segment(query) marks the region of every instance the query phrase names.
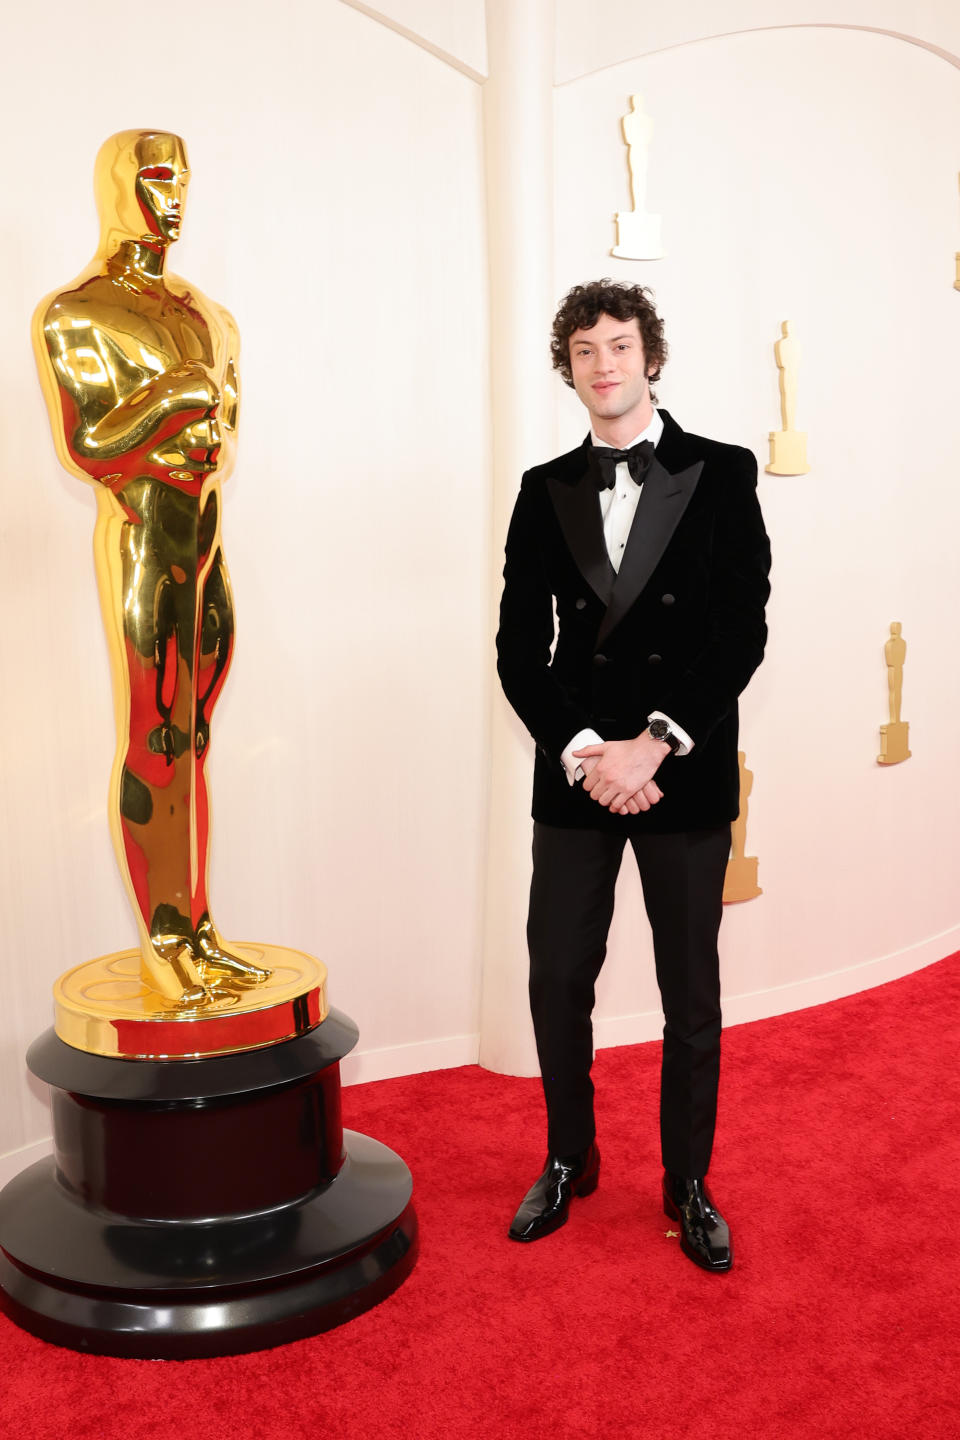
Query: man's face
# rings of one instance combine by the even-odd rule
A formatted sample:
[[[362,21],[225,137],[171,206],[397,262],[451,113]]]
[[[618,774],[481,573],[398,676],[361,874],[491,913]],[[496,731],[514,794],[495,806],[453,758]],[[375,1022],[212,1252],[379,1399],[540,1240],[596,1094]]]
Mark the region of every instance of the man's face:
[[[178,146],[172,146],[166,154],[149,158],[150,162],[141,166],[137,172],[136,187],[137,200],[149,230],[163,244],[172,243],[179,238],[189,174],[185,156]]]
[[[646,360],[638,322],[635,316],[623,322],[603,313],[592,328],[575,330],[569,341],[571,372],[576,392],[594,420],[619,420],[625,417],[636,417],[638,431],[644,428],[652,416]]]

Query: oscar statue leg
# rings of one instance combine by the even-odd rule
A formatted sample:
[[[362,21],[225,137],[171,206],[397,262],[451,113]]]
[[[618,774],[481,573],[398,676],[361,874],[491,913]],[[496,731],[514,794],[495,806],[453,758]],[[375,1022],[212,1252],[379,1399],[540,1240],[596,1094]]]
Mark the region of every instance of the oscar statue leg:
[[[208,896],[210,809],[205,767],[210,737],[210,717],[224,685],[234,647],[234,612],[229,576],[219,540],[217,496],[210,496],[201,521],[201,545],[204,549],[204,530],[214,529],[212,560],[203,585],[197,629],[196,704],[193,731],[193,790],[195,813],[194,839],[195,855],[191,915],[200,971],[205,984],[217,986],[218,982],[246,987],[266,981],[272,972],[233,953],[224,945],[211,918]]]
[[[190,658],[193,640],[193,591],[196,566],[191,507],[182,497],[145,478],[128,483],[118,497],[122,518],[116,540],[120,561],[101,568],[101,587],[105,604],[119,618],[120,644],[111,648],[117,690],[130,696],[124,711],[118,706],[118,750],[111,790],[112,831],[121,872],[127,878],[141,936],[141,960],[146,979],[163,995],[189,1006],[202,1001],[205,993],[197,963],[190,917],[191,848],[190,765]],[[103,552],[111,549],[111,539],[104,537]],[[108,518],[107,529],[117,530]]]

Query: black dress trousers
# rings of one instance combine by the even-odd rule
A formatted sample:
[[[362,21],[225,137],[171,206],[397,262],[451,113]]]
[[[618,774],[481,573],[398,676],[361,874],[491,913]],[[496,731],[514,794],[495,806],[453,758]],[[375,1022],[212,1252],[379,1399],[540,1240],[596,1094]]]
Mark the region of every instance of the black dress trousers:
[[[662,1061],[660,1117],[662,1158],[665,1169],[693,1178],[707,1174],[715,1128],[720,1050],[721,1016],[717,939],[722,912],[722,892],[730,839],[729,824],[700,830],[629,836],[637,862],[653,938],[657,978],[665,1017]],[[527,932],[530,957],[530,1000],[548,1115],[548,1148],[552,1154],[571,1155],[586,1149],[594,1138],[592,1065],[595,983],[605,957],[608,931],[613,912],[615,886],[627,835],[535,823],[533,846],[534,863]]]

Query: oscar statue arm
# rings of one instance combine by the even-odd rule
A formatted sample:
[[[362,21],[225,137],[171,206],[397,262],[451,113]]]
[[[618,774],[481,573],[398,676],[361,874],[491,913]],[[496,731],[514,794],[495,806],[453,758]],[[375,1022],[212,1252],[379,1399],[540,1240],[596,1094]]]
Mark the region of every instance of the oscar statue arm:
[[[70,439],[76,455],[97,461],[110,460],[140,449],[181,429],[185,422],[211,415],[219,403],[218,391],[204,367],[195,361],[188,361],[160,374],[150,377],[95,421],[82,402],[83,385],[76,387],[81,393],[77,395],[80,425]],[[69,391],[73,388],[64,372],[66,367],[54,361],[62,388]]]
[[[233,316],[225,307],[219,306],[219,311],[227,336],[226,353],[227,357],[224,375],[222,399],[219,411],[219,420],[224,429],[235,433],[237,428],[240,396],[239,390],[238,365],[240,343],[238,328]]]
[[[167,438],[191,422],[213,415],[222,397],[207,369],[194,359],[145,376],[142,367],[135,367],[109,333],[83,315],[72,315],[56,302],[40,306],[34,318],[34,346],[61,458],[70,470],[86,475],[87,467],[128,455]]]

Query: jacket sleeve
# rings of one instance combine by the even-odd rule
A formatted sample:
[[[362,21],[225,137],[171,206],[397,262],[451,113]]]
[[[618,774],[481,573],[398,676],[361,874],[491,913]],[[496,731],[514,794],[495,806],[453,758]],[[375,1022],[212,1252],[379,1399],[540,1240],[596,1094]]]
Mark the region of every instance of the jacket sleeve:
[[[561,753],[577,732],[590,726],[591,718],[585,709],[573,702],[554,675],[551,666],[551,650],[555,636],[553,595],[545,564],[542,544],[545,498],[524,475],[507,535],[499,627],[496,639],[498,672],[506,697],[542,751],[559,766]]]
[[[720,493],[712,548],[706,639],[656,706],[688,731],[698,747],[707,740],[716,726],[731,710],[762,659],[767,635],[765,607],[769,594],[770,549],[757,496],[757,462],[752,452],[738,448]]]

